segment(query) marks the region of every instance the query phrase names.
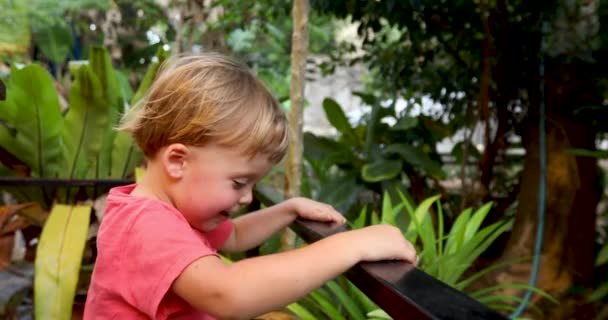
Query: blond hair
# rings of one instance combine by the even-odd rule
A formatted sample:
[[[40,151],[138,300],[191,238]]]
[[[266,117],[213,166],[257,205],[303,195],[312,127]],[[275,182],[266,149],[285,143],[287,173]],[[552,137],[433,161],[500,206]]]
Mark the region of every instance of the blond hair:
[[[246,66],[227,57],[216,53],[204,53],[206,54],[175,57],[164,63],[160,72],[144,98],[124,116],[121,124],[118,129],[131,133],[139,146],[148,158],[153,158],[162,147],[174,143],[182,143],[186,145],[201,146],[211,142],[224,146],[241,148],[246,155],[253,156],[260,154],[268,155],[270,160],[276,163],[285,155],[287,144],[287,120],[279,104],[264,85],[251,72]]]

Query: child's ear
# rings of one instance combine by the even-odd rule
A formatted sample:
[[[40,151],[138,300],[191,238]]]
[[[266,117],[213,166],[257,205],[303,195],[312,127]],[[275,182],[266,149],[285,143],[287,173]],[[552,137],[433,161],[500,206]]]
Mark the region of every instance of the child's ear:
[[[180,179],[183,175],[184,169],[189,150],[184,144],[175,143],[168,146],[164,151],[162,155],[163,159],[162,160],[165,171],[170,177],[174,179]]]

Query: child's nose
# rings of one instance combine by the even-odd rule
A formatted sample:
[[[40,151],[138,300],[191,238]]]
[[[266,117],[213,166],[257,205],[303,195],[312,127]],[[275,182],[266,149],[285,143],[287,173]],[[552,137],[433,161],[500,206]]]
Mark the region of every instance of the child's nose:
[[[250,188],[246,188],[248,189],[244,191],[239,200],[239,203],[243,205],[246,205],[251,203],[252,199],[252,191]]]

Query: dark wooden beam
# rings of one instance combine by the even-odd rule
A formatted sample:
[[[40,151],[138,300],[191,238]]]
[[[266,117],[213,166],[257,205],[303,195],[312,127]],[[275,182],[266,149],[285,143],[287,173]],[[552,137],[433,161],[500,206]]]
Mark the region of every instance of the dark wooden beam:
[[[505,320],[507,318],[457,290],[419,270],[411,264],[404,262],[376,262],[372,263],[360,263],[346,272],[346,276],[351,281],[395,320],[417,320],[436,319],[467,320],[488,319]],[[344,226],[337,227],[324,223],[301,220],[297,220],[292,226],[295,232],[307,242],[314,242],[338,232],[342,232],[348,229]]]
[[[425,320],[429,319],[448,320],[506,320],[507,318],[463,293],[434,278],[406,262],[383,261],[371,263],[360,263],[346,272],[347,278],[395,320]],[[291,227],[306,242],[312,243],[336,233],[349,230],[345,225],[337,226],[330,224],[297,219]],[[256,188],[255,196],[262,204],[269,206],[281,200],[281,195],[266,188]],[[332,254],[328,253],[329,260]]]
[[[102,187],[109,188],[131,184],[135,182],[133,179],[73,179],[51,178],[21,177],[8,177],[4,176],[0,178],[0,186],[35,186],[58,187]]]

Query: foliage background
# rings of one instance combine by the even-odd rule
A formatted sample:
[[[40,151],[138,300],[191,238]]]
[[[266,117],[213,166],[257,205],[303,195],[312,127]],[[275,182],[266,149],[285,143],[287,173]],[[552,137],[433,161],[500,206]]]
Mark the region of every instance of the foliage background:
[[[309,132],[305,136],[304,194],[333,204],[354,221],[363,209],[380,213],[385,192],[393,201],[400,201],[399,191],[410,202],[419,203],[439,193],[447,231],[468,208],[493,203],[484,225],[512,218],[513,226],[482,253],[468,273],[518,257],[532,257],[538,202],[546,200],[545,234],[538,285],[561,301],[558,308],[538,295],[534,300],[547,318],[565,318],[582,314],[600,317],[608,312],[601,303],[606,301],[606,224],[604,152],[607,128],[604,122],[607,97],[607,0],[525,2],[497,0],[461,1],[337,1],[313,0],[309,26],[311,59],[307,65],[309,77],[330,76],[335,70],[350,66],[363,66],[368,72],[362,77],[363,89],[353,93],[367,109],[356,121],[335,98],[324,99],[322,105],[308,105],[323,111],[337,134],[325,137]],[[233,54],[247,62],[269,86],[288,110],[291,37],[291,1],[257,1],[253,4],[223,0],[207,1],[186,1],[118,0],[114,1],[0,0],[0,79],[9,80],[10,66],[16,63],[40,63],[52,75],[61,111],[70,110],[70,91],[76,81],[69,67],[79,60],[89,59],[92,46],[105,46],[116,72],[116,89],[126,101],[131,101],[150,64],[158,61],[157,52],[177,53],[187,51],[215,50]],[[526,283],[532,267],[528,259],[486,275],[478,281],[481,287],[501,283]],[[547,194],[538,194],[540,135],[547,135]],[[336,33],[343,24],[358,26],[358,38],[351,42],[337,42]],[[447,154],[437,148],[439,142],[454,135],[462,137]],[[265,182],[281,187],[281,167]],[[420,114],[427,100],[442,106]],[[539,120],[544,120],[548,128],[544,133],[538,133]],[[546,108],[546,118],[539,118],[541,105]],[[430,215],[437,221],[439,212],[432,208]],[[516,289],[509,294],[522,295]]]

